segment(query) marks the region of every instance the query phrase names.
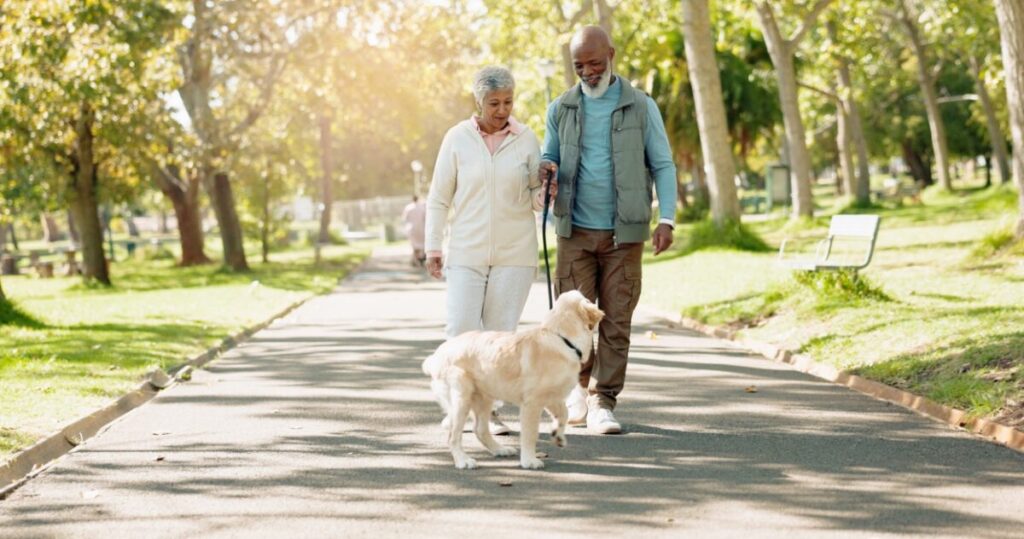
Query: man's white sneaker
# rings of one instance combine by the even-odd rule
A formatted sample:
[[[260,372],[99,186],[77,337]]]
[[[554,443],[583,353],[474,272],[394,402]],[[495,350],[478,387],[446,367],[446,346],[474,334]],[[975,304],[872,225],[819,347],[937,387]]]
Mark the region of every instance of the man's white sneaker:
[[[568,414],[567,425],[584,425],[587,421],[588,410],[587,399],[588,394],[586,389],[577,384],[570,393],[566,401],[566,405],[568,409]]]
[[[588,429],[593,432],[599,434],[620,434],[622,430],[620,423],[617,422],[611,410],[603,408],[599,408],[595,407],[590,410],[586,417],[586,421]]]

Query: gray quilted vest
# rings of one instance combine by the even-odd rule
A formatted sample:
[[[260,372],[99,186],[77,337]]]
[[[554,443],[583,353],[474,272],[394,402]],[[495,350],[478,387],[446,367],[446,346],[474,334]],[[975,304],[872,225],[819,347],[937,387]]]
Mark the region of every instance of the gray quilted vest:
[[[649,239],[652,208],[652,181],[646,161],[644,142],[644,131],[646,127],[647,99],[645,94],[637,90],[620,78],[622,89],[621,97],[612,114],[611,126],[612,174],[616,191],[615,226],[614,234],[616,243],[630,243],[643,242]],[[583,125],[582,92],[578,84],[561,95],[557,112],[558,133],[560,144],[560,160],[558,172],[558,191],[553,208],[556,233],[562,237],[571,237],[572,229],[571,214],[575,199],[577,177],[581,156],[581,138]]]

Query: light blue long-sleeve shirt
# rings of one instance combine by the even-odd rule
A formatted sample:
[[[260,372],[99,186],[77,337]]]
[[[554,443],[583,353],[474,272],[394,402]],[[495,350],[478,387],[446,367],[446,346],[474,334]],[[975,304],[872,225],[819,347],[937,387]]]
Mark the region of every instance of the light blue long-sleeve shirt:
[[[615,222],[615,194],[612,161],[611,136],[611,116],[621,96],[622,86],[619,78],[615,77],[605,94],[595,99],[582,95],[583,129],[581,140],[581,158],[576,183],[576,192],[572,216],[572,225],[595,230],[613,230]],[[660,218],[674,221],[676,198],[676,168],[672,159],[664,124],[657,105],[649,96],[644,96],[647,100],[647,121],[643,136],[646,156],[654,182],[659,205]],[[560,146],[557,119],[560,97],[550,104],[547,110],[546,131],[543,145],[542,158],[560,164]]]

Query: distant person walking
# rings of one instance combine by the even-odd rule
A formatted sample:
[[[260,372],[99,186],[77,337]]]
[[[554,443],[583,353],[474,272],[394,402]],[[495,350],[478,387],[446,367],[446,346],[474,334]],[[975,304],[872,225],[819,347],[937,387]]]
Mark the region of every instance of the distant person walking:
[[[410,203],[403,209],[402,219],[405,224],[405,231],[411,247],[413,251],[413,259],[412,264],[415,266],[424,266],[426,255],[424,246],[425,242],[425,230],[426,208],[425,202],[419,200],[418,196],[414,195]]]
[[[473,93],[479,113],[451,128],[443,139],[434,169],[427,205],[426,230],[427,271],[440,280],[444,266],[447,283],[447,312],[446,335],[450,338],[471,330],[512,331],[516,329],[536,273],[538,248],[534,210],[542,209],[542,185],[538,178],[540,155],[539,140],[531,130],[512,117],[515,83],[511,72],[502,67],[485,67],[476,74],[473,83]],[[494,415],[491,430],[496,434],[509,432]],[[442,247],[447,223],[449,239],[446,257]]]

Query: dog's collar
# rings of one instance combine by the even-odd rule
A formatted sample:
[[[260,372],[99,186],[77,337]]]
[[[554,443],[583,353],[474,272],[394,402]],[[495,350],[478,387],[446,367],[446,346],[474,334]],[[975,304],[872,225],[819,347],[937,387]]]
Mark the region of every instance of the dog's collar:
[[[560,334],[559,336],[567,346],[569,346],[577,355],[579,360],[583,359],[583,355],[581,350],[573,344],[570,340]]]

